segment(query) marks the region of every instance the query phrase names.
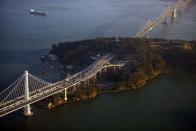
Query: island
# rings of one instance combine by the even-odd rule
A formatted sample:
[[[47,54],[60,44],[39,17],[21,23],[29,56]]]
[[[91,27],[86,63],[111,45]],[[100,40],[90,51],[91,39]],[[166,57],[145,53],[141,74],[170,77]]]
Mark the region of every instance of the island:
[[[85,84],[75,88],[70,88],[67,93],[68,97],[67,102],[63,98],[63,94],[57,94],[39,102],[45,107],[50,109],[59,105],[66,103],[81,101],[82,100],[95,98],[98,95],[104,93],[112,93],[122,91],[130,90],[134,90],[142,87],[150,80],[162,74],[170,72],[179,71],[183,71],[196,72],[196,41],[175,40],[157,39],[126,38],[126,37],[112,37],[108,38],[98,38],[86,40],[71,42],[64,42],[53,45],[48,55],[45,55],[43,59],[47,62],[51,64],[53,68],[55,68],[60,71],[65,78],[70,75],[78,72],[84,69],[94,61],[104,54],[111,53],[116,56],[113,58],[117,61],[129,61],[122,69],[109,70],[103,73],[99,76],[98,74],[96,81],[90,81],[87,87]]]

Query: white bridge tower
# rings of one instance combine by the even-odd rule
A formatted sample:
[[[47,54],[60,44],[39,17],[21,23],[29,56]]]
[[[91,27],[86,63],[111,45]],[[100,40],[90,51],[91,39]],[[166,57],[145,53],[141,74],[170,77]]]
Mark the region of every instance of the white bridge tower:
[[[65,88],[64,93],[64,100],[67,101],[67,89],[69,88]]]
[[[29,99],[29,82],[28,75],[28,71],[25,71],[24,73],[25,77],[24,86],[25,86],[24,95],[25,101],[28,101]],[[24,115],[27,116],[32,116],[33,114],[31,111],[30,104],[27,104],[25,107],[24,111]]]
[[[175,19],[177,16],[177,9],[175,8],[172,14],[172,18]]]

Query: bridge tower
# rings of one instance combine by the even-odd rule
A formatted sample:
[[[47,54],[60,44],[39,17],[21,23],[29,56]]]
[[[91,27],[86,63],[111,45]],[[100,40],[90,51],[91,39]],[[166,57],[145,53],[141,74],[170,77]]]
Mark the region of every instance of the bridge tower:
[[[146,22],[148,28],[150,22],[149,17],[146,18],[147,24]],[[149,39],[149,31],[147,31],[146,35],[146,39]]]
[[[65,88],[64,93],[64,100],[67,101],[67,89],[69,88]]]
[[[174,20],[177,16],[177,10],[176,7],[173,11],[172,16],[171,16]]]
[[[169,18],[167,17],[166,16],[164,21],[163,24],[167,25],[169,22]]]
[[[166,25],[169,23],[169,19],[167,15],[164,20],[163,24],[167,24]],[[165,6],[165,10],[168,10],[169,9],[169,5],[166,4]]]
[[[25,77],[24,86],[25,86],[24,93],[24,97],[25,101],[28,101],[29,99],[29,84],[28,75],[28,71],[25,71],[24,73]],[[32,116],[33,114],[31,111],[30,104],[27,104],[24,109],[24,115],[27,116]]]

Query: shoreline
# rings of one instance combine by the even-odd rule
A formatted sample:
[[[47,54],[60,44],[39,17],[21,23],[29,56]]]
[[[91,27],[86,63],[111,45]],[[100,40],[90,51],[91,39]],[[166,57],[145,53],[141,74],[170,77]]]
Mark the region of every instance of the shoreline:
[[[72,74],[81,68],[81,69],[88,65],[89,62],[98,55],[110,52],[116,55],[115,60],[117,61],[121,61],[127,58],[132,58],[129,56],[138,56],[134,58],[133,57],[131,62],[128,62],[122,70],[116,73],[109,72],[110,77],[106,76],[108,82],[111,80],[113,80],[115,84],[106,88],[98,87],[97,85],[93,85],[87,88],[78,88],[72,92],[68,93],[68,102],[63,101],[62,94],[50,98],[50,109],[56,107],[65,103],[72,103],[88,99],[92,99],[99,95],[109,93],[117,93],[122,91],[133,90],[140,88],[144,86],[151,80],[158,77],[163,74],[171,72],[180,71],[191,71],[191,72],[195,70],[194,64],[195,54],[195,41],[166,40],[164,39],[145,39],[125,38],[121,38],[110,37],[108,38],[100,38],[81,41],[60,43],[57,45],[53,45],[49,53],[55,55],[58,59],[59,67],[61,66],[65,67],[60,69],[60,73],[62,69],[68,74],[68,73]],[[75,69],[66,71],[66,67],[68,65],[72,65]]]
[[[61,106],[65,104],[75,103],[87,100],[94,99],[100,95],[105,94],[112,94],[112,93],[114,94],[122,92],[131,91],[132,89],[132,91],[142,88],[147,84],[148,84],[149,81],[153,81],[153,79],[157,78],[164,74],[171,73],[173,73],[173,71],[167,71],[169,72],[164,72],[160,74],[156,75],[150,79],[146,81],[146,83],[139,87],[135,88],[125,88],[121,90],[115,90],[117,89],[113,90],[107,90],[103,91],[103,90],[96,93],[96,95],[92,97],[84,98],[86,99],[81,99],[73,101],[64,101],[64,99],[61,99],[57,102],[61,102],[57,104],[56,103],[52,103],[52,104],[51,106],[47,106],[43,107],[43,106],[40,108],[48,109],[50,110],[57,107]],[[111,87],[117,86],[115,85]]]

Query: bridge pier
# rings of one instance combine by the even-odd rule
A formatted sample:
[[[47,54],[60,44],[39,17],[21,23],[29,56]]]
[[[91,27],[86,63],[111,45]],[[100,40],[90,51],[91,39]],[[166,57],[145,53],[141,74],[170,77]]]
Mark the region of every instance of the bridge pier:
[[[149,32],[147,32],[146,35],[146,39],[149,39]]]
[[[147,24],[147,28],[149,26],[150,22],[149,17],[146,18]],[[151,29],[148,31],[147,31],[146,35],[146,39],[149,39],[149,32]]]
[[[104,68],[104,73],[108,72],[107,71],[107,68]]]
[[[175,19],[177,16],[177,9],[175,8],[172,14],[172,18]]]
[[[82,85],[85,89],[86,87],[86,80],[82,81]]]
[[[102,73],[101,69],[99,72],[100,74],[100,78],[102,74]]]
[[[67,101],[67,88],[65,88],[64,93],[64,100]]]
[[[29,86],[28,75],[28,71],[23,72],[25,73],[25,83],[24,84],[25,88],[25,92],[24,90],[25,94],[24,97],[26,102],[27,101],[29,100]],[[32,116],[33,114],[31,111],[30,104],[27,104],[24,109],[24,115],[27,116]]]
[[[73,90],[74,88],[74,93],[76,91],[77,85],[78,84],[74,85]]]
[[[93,78],[94,84],[96,83],[96,73]]]
[[[89,86],[89,82],[90,83],[88,78],[87,81],[87,86]]]
[[[167,16],[164,21],[164,25],[165,23],[167,25],[169,22],[169,20]]]
[[[31,112],[30,104],[27,104],[24,110],[24,111],[23,115],[26,116],[32,116],[33,114],[33,112]]]

